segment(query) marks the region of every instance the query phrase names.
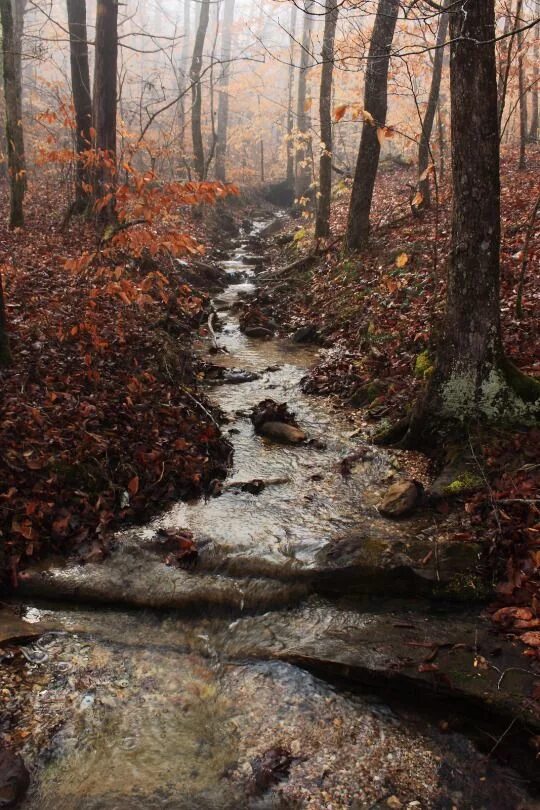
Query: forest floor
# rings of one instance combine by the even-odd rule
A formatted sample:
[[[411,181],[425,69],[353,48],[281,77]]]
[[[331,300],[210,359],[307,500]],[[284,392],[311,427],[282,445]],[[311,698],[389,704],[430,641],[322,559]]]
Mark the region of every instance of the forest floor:
[[[431,371],[434,344],[444,308],[446,262],[449,248],[451,196],[448,178],[440,186],[438,204],[418,219],[411,212],[409,183],[414,183],[414,168],[390,166],[379,173],[374,202],[372,241],[369,250],[344,257],[341,248],[350,197],[350,181],[340,182],[335,191],[330,249],[313,264],[283,272],[283,267],[313,252],[312,230],[300,220],[275,240],[274,260],[279,269],[259,296],[260,306],[275,317],[290,334],[307,325],[325,348],[320,362],[304,380],[304,391],[336,398],[347,407],[355,408],[368,425],[368,434],[384,428],[407,413]],[[467,513],[467,529],[459,538],[481,539],[500,583],[497,620],[507,629],[529,634],[530,656],[540,655],[540,429],[516,430],[501,429],[487,433],[478,431],[435,449],[434,470],[471,450],[478,473],[455,494],[459,497],[441,501],[439,510],[451,509],[450,500]],[[523,372],[540,377],[540,222],[537,218],[530,238],[521,316],[515,312],[526,230],[539,189],[540,149],[531,147],[526,171],[518,171],[515,153],[504,154],[502,168],[501,311],[505,350]]]
[[[225,476],[231,447],[219,432],[219,417],[197,389],[199,368],[190,351],[190,338],[208,319],[209,297],[186,284],[187,268],[169,259],[144,263],[120,255],[89,268],[80,259],[97,247],[94,224],[72,221],[62,229],[63,210],[51,208],[51,189],[33,187],[27,197],[26,229],[13,232],[0,225],[0,262],[3,273],[13,364],[0,371],[2,394],[0,429],[0,531],[4,540],[0,554],[0,576],[9,570],[13,584],[24,563],[45,553],[78,551],[83,559],[101,559],[113,530],[122,521],[142,520],[174,499],[202,494],[211,480]],[[191,235],[207,243],[226,241],[226,231],[215,212],[196,219],[186,210],[186,224]],[[4,224],[7,212],[1,210],[0,221]]]

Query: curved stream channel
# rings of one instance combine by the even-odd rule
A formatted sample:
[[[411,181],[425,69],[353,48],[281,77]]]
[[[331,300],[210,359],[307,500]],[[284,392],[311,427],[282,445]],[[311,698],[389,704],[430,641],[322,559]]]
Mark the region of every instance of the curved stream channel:
[[[113,558],[102,565],[56,569],[28,586],[24,617],[46,633],[27,650],[30,685],[22,708],[13,694],[11,707],[37,717],[41,731],[22,751],[32,771],[32,784],[23,806],[26,810],[215,809],[298,808],[341,810],[347,808],[515,808],[521,806],[521,779],[481,753],[467,738],[421,713],[393,708],[366,691],[350,691],[357,654],[367,655],[358,669],[372,674],[372,686],[388,681],[393,665],[384,643],[408,644],[414,674],[430,654],[434,635],[447,646],[453,638],[458,656],[476,630],[465,611],[450,626],[447,611],[414,597],[444,585],[444,570],[438,558],[429,574],[424,550],[424,568],[410,564],[410,542],[429,543],[430,523],[384,521],[374,506],[397,471],[393,455],[369,449],[347,479],[340,474],[338,461],[360,447],[348,419],[327,402],[303,395],[298,384],[317,352],[285,340],[253,341],[240,332],[234,303],[254,290],[253,271],[244,263],[266,222],[257,222],[224,266],[229,272],[246,274],[214,299],[223,328],[216,333],[218,345],[227,350],[211,357],[216,364],[257,373],[252,382],[214,385],[210,395],[226,414],[235,458],[229,481],[282,480],[255,495],[233,486],[206,502],[179,503],[145,529],[131,529],[120,535]],[[266,397],[288,403],[314,443],[294,447],[272,443],[255,435],[248,415],[251,407]],[[200,566],[187,572],[147,561],[155,552],[159,528],[189,528],[202,545]],[[339,599],[351,595],[351,581],[363,578],[362,595],[371,591],[368,553],[390,557],[388,578],[371,584],[378,595],[390,588],[383,602]],[[336,561],[331,552],[333,540],[346,536],[344,556]],[[363,568],[355,567],[354,544],[363,539]],[[404,600],[403,582],[415,591]],[[424,630],[427,613],[436,624]],[[62,601],[43,601],[47,592]]]

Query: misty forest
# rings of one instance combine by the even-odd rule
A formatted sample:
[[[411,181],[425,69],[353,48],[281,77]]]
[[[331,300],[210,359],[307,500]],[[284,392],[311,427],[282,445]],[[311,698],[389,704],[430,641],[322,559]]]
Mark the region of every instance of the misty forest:
[[[540,0],[0,0],[0,808],[55,810],[533,810],[540,800]]]

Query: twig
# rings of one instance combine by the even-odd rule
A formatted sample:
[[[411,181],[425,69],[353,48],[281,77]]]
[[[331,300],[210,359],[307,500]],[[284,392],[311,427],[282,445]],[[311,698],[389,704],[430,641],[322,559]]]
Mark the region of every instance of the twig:
[[[211,312],[209,316],[207,324],[210,335],[216,351],[219,351],[219,347],[213,326],[213,321],[215,316],[215,312]]]
[[[507,728],[503,733],[498,739],[493,747],[488,754],[488,757],[492,755],[494,751],[495,751],[502,741],[510,731],[514,725],[518,721],[516,716],[511,722]]]

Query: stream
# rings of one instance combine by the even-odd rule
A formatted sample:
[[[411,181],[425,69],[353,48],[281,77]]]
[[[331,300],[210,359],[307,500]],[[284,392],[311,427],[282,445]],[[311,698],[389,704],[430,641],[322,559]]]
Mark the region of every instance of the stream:
[[[396,523],[383,519],[375,508],[388,484],[400,477],[396,454],[368,447],[348,478],[341,474],[338,462],[361,446],[349,417],[330,402],[303,394],[299,383],[319,351],[281,339],[262,341],[245,337],[238,326],[237,301],[255,292],[256,271],[245,262],[269,220],[260,220],[240,239],[233,256],[222,264],[235,281],[213,299],[221,327],[215,334],[221,351],[210,358],[216,364],[257,374],[251,382],[212,384],[210,396],[226,415],[224,430],[235,450],[229,482],[277,481],[256,494],[226,485],[219,497],[175,505],[146,526],[120,532],[111,562],[86,566],[58,565],[39,570],[27,583],[21,616],[41,635],[27,649],[23,690],[6,695],[6,709],[40,727],[21,749],[32,776],[24,810],[159,810],[204,810],[416,808],[504,808],[534,807],[524,796],[524,778],[486,755],[498,738],[484,739],[483,752],[471,741],[466,724],[453,722],[455,704],[443,702],[443,712],[428,716],[422,704],[438,664],[426,665],[432,643],[450,651],[440,668],[468,669],[467,689],[473,707],[500,676],[478,667],[478,614],[463,605],[455,612],[429,598],[468,570],[470,559],[445,548],[446,518],[434,527],[434,515]],[[311,441],[299,446],[276,444],[255,434],[248,412],[267,397],[287,403]],[[147,560],[159,550],[159,531],[189,529],[201,544],[200,565],[188,572]],[[403,661],[414,662],[396,688],[406,683],[419,708],[404,707],[383,695],[378,687],[403,673]],[[501,698],[509,701],[524,687],[519,673],[505,680]],[[435,529],[443,553],[429,554]],[[196,349],[207,357],[210,341],[204,339]]]

